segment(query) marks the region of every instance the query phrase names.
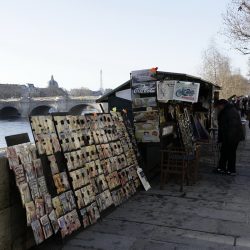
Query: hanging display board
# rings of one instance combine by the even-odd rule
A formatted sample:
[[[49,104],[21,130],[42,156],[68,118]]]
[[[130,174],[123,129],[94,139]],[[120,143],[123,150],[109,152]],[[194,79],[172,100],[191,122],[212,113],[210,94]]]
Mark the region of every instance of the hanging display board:
[[[159,112],[157,107],[156,96],[156,86],[157,88],[156,82],[155,69],[151,69],[145,70],[135,71],[131,72],[131,88],[132,104],[134,120],[135,132],[135,137],[138,142],[160,142],[159,133]],[[145,125],[148,124],[148,126]]]
[[[198,83],[185,82],[181,81],[177,81],[174,86],[174,88],[173,99],[176,100],[188,102],[192,102],[193,103],[198,101],[199,92],[200,84]]]
[[[86,227],[94,223],[101,217],[103,212],[113,206],[118,206],[136,192],[141,183],[137,173],[138,165],[138,151],[134,136],[130,127],[126,128],[129,122],[125,120],[119,112],[110,114],[94,114],[83,116],[33,116],[30,120],[36,146],[29,143],[6,148],[10,167],[14,171],[17,185],[21,194],[23,205],[26,209],[27,219],[27,225],[32,227],[36,243],[39,244],[59,231],[63,238],[81,227]]]

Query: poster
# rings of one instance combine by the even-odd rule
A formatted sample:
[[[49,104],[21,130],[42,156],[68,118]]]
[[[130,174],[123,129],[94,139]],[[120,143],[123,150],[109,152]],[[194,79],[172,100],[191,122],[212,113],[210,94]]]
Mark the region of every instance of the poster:
[[[134,124],[136,132],[138,130],[158,130],[159,128],[159,122],[157,121],[152,121],[148,120],[148,121],[136,123]]]
[[[176,81],[167,81],[159,82],[158,80],[157,85],[157,100],[160,102],[168,102],[168,101],[173,99],[174,87],[176,83]]]
[[[141,82],[143,83],[135,84],[132,83],[132,90],[133,94],[152,94],[156,93],[156,82]]]
[[[156,99],[155,97],[147,97],[143,98],[135,98],[132,103],[133,104],[133,108],[149,107],[155,107],[157,106]]]
[[[155,76],[154,76],[156,72],[156,70],[154,69],[144,69],[146,70],[142,70],[132,71],[131,74],[132,82],[135,83],[137,83],[147,81],[152,81],[156,80]]]
[[[154,110],[150,111],[148,111],[134,112],[134,120],[135,122],[144,121],[152,120],[157,121],[159,120],[159,115],[158,111]]]
[[[135,136],[138,142],[160,142],[159,134],[159,130],[157,129],[153,130],[136,130],[135,132]]]
[[[199,83],[195,83],[179,81],[175,83],[174,90],[173,99],[176,100],[188,102],[192,102],[193,103],[198,101],[199,91],[200,85]]]

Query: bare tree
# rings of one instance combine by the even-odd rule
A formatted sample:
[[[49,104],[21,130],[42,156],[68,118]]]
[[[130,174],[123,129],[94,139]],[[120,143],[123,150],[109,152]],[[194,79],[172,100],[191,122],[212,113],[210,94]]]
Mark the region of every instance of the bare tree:
[[[229,58],[225,55],[221,53],[214,43],[212,42],[209,47],[209,48],[204,51],[202,57],[202,67],[201,71],[202,77],[220,86],[225,82],[227,82],[228,77],[230,77],[231,73],[231,69],[230,58]]]
[[[229,6],[226,12],[223,16],[224,23],[225,27],[225,31],[224,34],[228,37],[230,42],[233,46],[236,49],[245,55],[250,54],[250,0],[232,0],[232,2]]]
[[[207,49],[203,52],[202,63],[201,76],[206,79],[214,83],[215,83],[221,87],[220,96],[223,98],[228,98],[233,95],[237,95],[237,96],[250,94],[250,85],[245,77],[242,76],[239,70],[232,70],[231,64],[230,62],[230,58],[220,52],[218,48],[213,44]]]

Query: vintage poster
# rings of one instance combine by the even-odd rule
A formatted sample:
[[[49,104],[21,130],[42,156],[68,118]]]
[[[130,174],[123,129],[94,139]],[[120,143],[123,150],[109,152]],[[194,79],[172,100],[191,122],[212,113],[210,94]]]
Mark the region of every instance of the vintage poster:
[[[159,134],[159,130],[136,130],[135,132],[135,136],[138,142],[160,142]]]
[[[133,94],[142,94],[140,95],[147,94],[152,94],[156,93],[156,82],[141,82],[143,83],[136,84],[132,84],[132,90]]]
[[[174,88],[176,81],[164,81],[162,82],[158,81],[157,84],[157,100],[160,102],[168,102],[168,101],[173,99]]]
[[[131,76],[132,82],[137,83],[145,81],[151,81],[156,80],[155,74],[157,69],[158,68],[151,68],[153,69],[149,69],[133,71],[131,72]]]
[[[157,106],[156,99],[155,97],[146,97],[144,98],[134,98],[133,103],[132,101],[133,107],[134,108],[149,107],[155,107]]]
[[[191,103],[198,102],[199,91],[200,85],[199,83],[196,83],[179,81],[175,83],[174,90],[173,99],[176,100],[187,102],[193,102]]]
[[[153,120],[151,121],[150,120],[143,122],[139,122],[134,124],[136,132],[138,130],[157,130],[159,129],[159,125],[158,121],[153,121]]]
[[[154,110],[150,111],[146,111],[134,112],[134,120],[135,122],[139,122],[151,120],[158,121],[159,117],[159,115],[158,111]]]

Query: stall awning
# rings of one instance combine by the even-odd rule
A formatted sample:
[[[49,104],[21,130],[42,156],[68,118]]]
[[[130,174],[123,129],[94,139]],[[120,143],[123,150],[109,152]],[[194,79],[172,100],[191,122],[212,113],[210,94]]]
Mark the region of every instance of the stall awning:
[[[212,86],[219,90],[220,89],[219,85],[216,84],[203,79],[199,77],[194,76],[182,73],[168,72],[161,71],[157,71],[157,78],[160,80],[176,80],[185,81],[196,82],[198,83]],[[129,80],[124,83],[120,85],[111,91],[106,94],[105,94],[95,101],[98,103],[107,102],[109,97],[111,96],[115,96],[117,92],[128,89],[130,89],[131,81],[132,80]]]

